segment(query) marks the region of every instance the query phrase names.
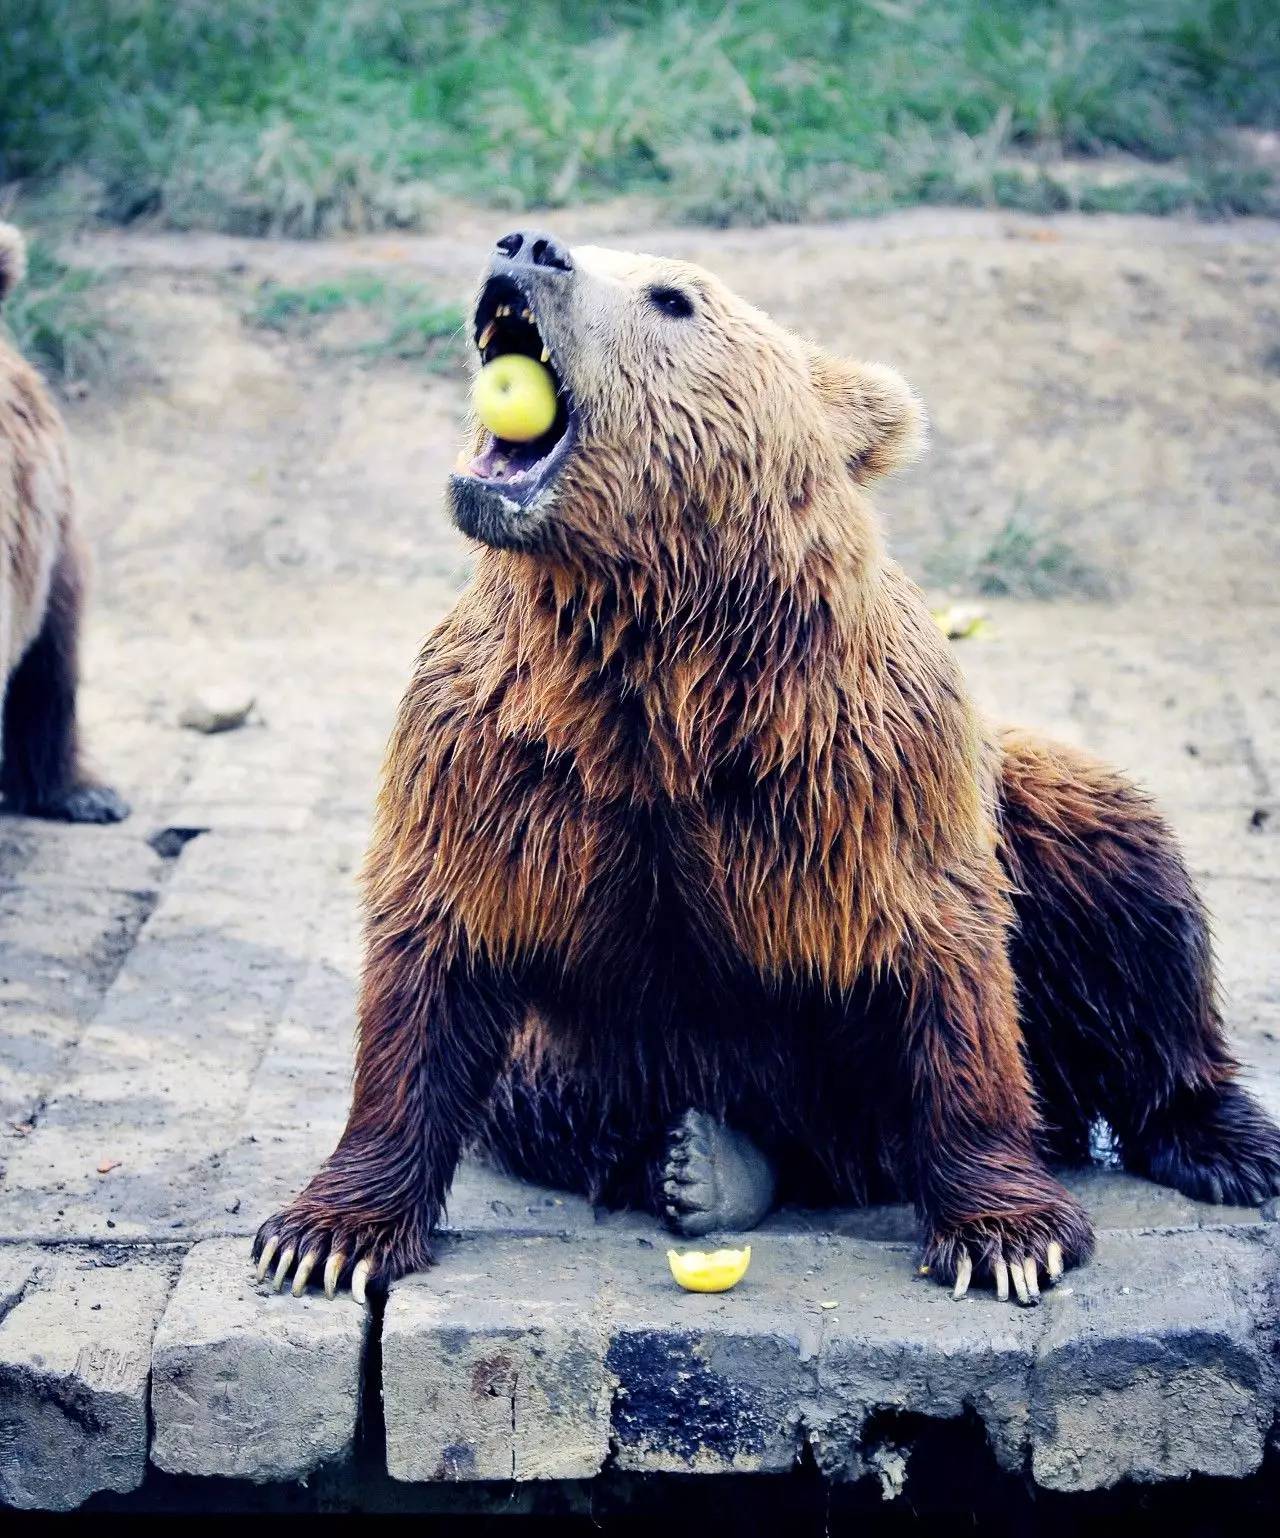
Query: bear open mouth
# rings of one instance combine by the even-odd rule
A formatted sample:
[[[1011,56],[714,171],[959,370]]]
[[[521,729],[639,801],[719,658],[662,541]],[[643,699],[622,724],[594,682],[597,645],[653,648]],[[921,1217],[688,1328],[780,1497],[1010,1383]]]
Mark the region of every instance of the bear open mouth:
[[[556,398],[556,415],[550,428],[539,437],[524,443],[503,439],[486,430],[480,451],[471,459],[464,473],[466,477],[500,490],[504,498],[523,505],[550,480],[563,461],[576,433],[576,414],[572,399],[557,367],[554,349],[539,327],[532,300],[514,280],[496,276],[488,281],[476,306],[474,340],[483,364],[505,354],[519,353],[542,363],[553,376]]]

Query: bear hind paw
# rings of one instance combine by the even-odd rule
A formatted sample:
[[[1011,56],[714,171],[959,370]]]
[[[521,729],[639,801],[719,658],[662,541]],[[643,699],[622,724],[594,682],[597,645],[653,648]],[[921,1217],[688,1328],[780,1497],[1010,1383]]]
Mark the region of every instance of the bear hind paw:
[[[771,1163],[750,1139],[704,1112],[689,1109],[673,1127],[660,1171],[659,1214],[674,1232],[689,1237],[700,1237],[713,1232],[747,1230],[756,1227],[773,1205],[777,1180]]]

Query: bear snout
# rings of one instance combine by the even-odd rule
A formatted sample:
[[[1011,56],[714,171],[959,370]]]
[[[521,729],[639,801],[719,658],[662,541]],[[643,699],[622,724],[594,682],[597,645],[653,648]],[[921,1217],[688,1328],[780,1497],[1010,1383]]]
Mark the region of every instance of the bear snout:
[[[549,235],[535,230],[523,230],[509,233],[499,238],[494,247],[500,256],[515,265],[530,266],[569,273],[575,269],[569,249]]]

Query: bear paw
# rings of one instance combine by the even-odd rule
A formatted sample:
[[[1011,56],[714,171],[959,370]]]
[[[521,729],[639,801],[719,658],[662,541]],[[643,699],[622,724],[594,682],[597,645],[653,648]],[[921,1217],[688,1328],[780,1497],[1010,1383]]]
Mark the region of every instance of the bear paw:
[[[924,1246],[920,1269],[951,1288],[954,1300],[964,1299],[975,1281],[992,1285],[999,1301],[1013,1299],[1024,1308],[1038,1305],[1041,1294],[1041,1273],[1050,1285],[1057,1283],[1069,1268],[1085,1261],[1093,1250],[1093,1230],[1084,1209],[1064,1192],[1064,1200],[1046,1211],[1003,1218],[996,1216],[962,1223],[949,1230],[935,1230]]]
[[[772,1207],[777,1181],[771,1164],[750,1139],[701,1111],[688,1110],[670,1133],[665,1161],[661,1168],[661,1217],[675,1233],[697,1238],[715,1231],[753,1229]]]
[[[292,1272],[291,1295],[301,1296],[319,1267],[325,1295],[331,1300],[347,1284],[355,1301],[364,1305],[370,1290],[381,1291],[399,1277],[431,1263],[420,1222],[413,1219],[384,1220],[322,1209],[301,1199],[291,1207],[267,1220],[259,1230],[251,1250],[258,1282],[265,1281],[274,1266],[269,1285],[279,1293]]]
[[[1280,1193],[1280,1130],[1254,1098],[1237,1083],[1232,1082],[1178,1100],[1162,1114],[1150,1117],[1135,1148],[1122,1147],[1126,1165],[1136,1172],[1177,1189],[1193,1199],[1219,1204],[1257,1206]]]
[[[73,823],[102,825],[120,822],[130,815],[130,806],[117,792],[107,786],[92,782],[83,782],[51,798],[34,802],[15,801],[10,808],[14,812],[40,818]]]
[[[72,789],[62,801],[56,812],[57,816],[74,823],[107,824],[123,821],[129,816],[130,807],[118,793],[108,786],[87,782]]]

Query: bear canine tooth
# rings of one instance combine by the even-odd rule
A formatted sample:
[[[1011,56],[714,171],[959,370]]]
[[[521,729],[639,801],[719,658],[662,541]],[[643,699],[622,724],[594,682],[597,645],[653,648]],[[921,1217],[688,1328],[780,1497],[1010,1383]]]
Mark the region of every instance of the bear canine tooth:
[[[540,362],[546,364],[550,362],[551,356],[549,348],[544,345],[542,348],[540,356]]]
[[[492,339],[496,329],[496,325],[495,321],[491,319],[486,325],[477,340],[476,344],[478,349],[483,351]]]

